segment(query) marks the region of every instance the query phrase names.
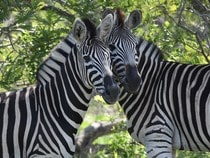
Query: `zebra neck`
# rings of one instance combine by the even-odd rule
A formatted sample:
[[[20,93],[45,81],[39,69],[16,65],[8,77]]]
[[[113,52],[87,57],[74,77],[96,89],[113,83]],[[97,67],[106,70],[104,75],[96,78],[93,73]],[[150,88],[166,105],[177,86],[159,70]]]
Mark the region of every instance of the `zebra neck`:
[[[122,85],[120,85],[121,89],[121,93],[120,95],[119,102],[122,106],[125,104],[130,104],[128,103],[130,99],[128,98],[134,98],[138,96],[136,95],[139,94],[141,95],[142,91],[147,88],[147,84],[148,84],[146,80],[149,78],[148,75],[152,78],[158,77],[157,76],[158,71],[156,68],[160,67],[162,65],[161,62],[162,61],[164,60],[163,57],[161,50],[153,43],[152,43],[141,38],[139,38],[138,41],[137,49],[138,65],[138,70],[141,75],[143,82],[143,84],[137,93],[137,94],[134,94],[130,94],[125,91]],[[152,69],[150,68],[154,67],[154,69]],[[150,78],[148,81],[151,81]],[[142,95],[144,95],[143,93]],[[126,99],[127,98],[129,99]]]
[[[144,56],[146,60],[158,61],[162,61],[163,59],[163,55],[161,51],[158,46],[153,43],[145,40],[141,38],[140,37],[137,47],[137,55],[139,59],[143,56],[143,58]]]
[[[132,118],[132,113],[139,111],[139,113],[143,112],[150,104],[154,98],[155,93],[154,95],[152,92],[154,92],[153,88],[155,87],[154,85],[159,83],[157,83],[161,77],[162,71],[162,70],[164,67],[164,63],[162,62],[156,62],[149,60],[147,60],[145,56],[141,58],[140,59],[138,66],[138,70],[141,75],[142,79],[142,84],[140,88],[137,93],[133,94],[128,93],[123,89],[125,88],[121,87],[121,92],[119,100],[119,103],[123,109],[123,110],[129,120],[131,116]]]
[[[74,126],[74,133],[76,133],[77,129],[80,125],[87,110],[89,101],[90,101],[91,97],[92,90],[86,87],[81,79],[78,69],[79,68],[78,64],[82,64],[78,62],[77,51],[76,43],[71,41],[71,38],[66,38],[60,43],[54,49],[49,57],[41,66],[38,73],[38,80],[37,89],[38,101],[42,111],[43,111],[43,117],[47,118],[48,117],[53,118],[59,122],[63,124],[72,126],[72,123]]]

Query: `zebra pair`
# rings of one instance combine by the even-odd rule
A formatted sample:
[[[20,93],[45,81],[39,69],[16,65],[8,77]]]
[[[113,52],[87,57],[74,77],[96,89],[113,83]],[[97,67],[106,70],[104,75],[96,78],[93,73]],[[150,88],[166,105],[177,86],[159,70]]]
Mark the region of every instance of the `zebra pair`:
[[[37,75],[37,82],[35,87],[28,87],[14,92],[0,93],[0,157],[5,158],[9,158],[14,157],[19,158],[48,157],[46,158],[62,157],[67,158],[72,156],[75,150],[75,142],[74,138],[88,108],[88,104],[92,96],[95,92],[101,95],[107,103],[111,104],[117,101],[119,94],[119,87],[113,79],[111,68],[110,50],[104,44],[97,36],[96,28],[89,20],[85,19],[81,20],[77,19],[74,23],[71,33],[58,44],[52,51],[50,55],[39,68]],[[105,33],[107,33],[111,30],[106,30]]]
[[[126,72],[127,59],[138,57],[137,66],[138,72],[133,74],[140,74],[141,78],[140,86],[135,94],[131,94],[123,85],[124,81],[119,77],[121,91],[120,94],[119,102],[128,120],[127,125],[128,131],[135,140],[145,145],[148,158],[170,158],[175,157],[175,150],[210,151],[210,83],[210,65],[196,65],[186,64],[164,61],[160,49],[155,45],[142,39],[129,38],[133,35],[121,37],[127,28],[122,11],[118,9],[114,14],[108,9],[108,14],[113,15],[116,22],[116,24],[112,29],[116,31],[111,32],[110,37],[106,38],[106,43],[109,45],[112,52],[113,63],[115,63],[114,71],[124,75],[122,78],[126,78],[125,76],[130,74],[130,72]],[[135,11],[130,14],[135,16],[136,24],[140,23],[141,15],[139,11]],[[120,59],[124,59],[125,63],[119,64]],[[131,47],[137,50],[130,51]],[[123,52],[122,50],[127,50],[127,52]]]
[[[200,66],[186,65],[162,61],[160,51],[152,44],[148,43],[144,40],[139,41],[130,33],[130,29],[137,25],[141,14],[137,11],[132,12],[125,23],[125,18],[121,11],[117,10],[114,14],[109,12],[104,19],[113,22],[111,26],[104,22],[104,24],[99,26],[100,37],[109,45],[112,52],[111,57],[115,74],[120,76],[118,78],[121,83],[120,103],[128,119],[128,129],[131,135],[139,142],[144,144],[147,149],[148,157],[172,157],[172,149],[208,150],[209,142],[207,126],[208,122],[207,113],[204,117],[194,109],[194,113],[184,116],[186,109],[193,109],[191,103],[193,97],[189,99],[189,92],[181,97],[177,92],[186,88],[181,88],[180,82],[184,81],[186,72],[188,72],[186,76],[189,81],[187,85],[191,84],[195,87],[190,88],[196,93],[196,102],[200,95],[203,99],[203,95],[204,85],[199,83],[208,84],[208,79],[204,81],[204,79],[208,74],[208,66]],[[26,88],[27,93],[20,91],[16,93],[5,94],[1,94],[1,102],[6,108],[1,111],[2,116],[6,114],[3,120],[6,122],[3,129],[5,129],[3,133],[5,146],[9,149],[12,154],[17,150],[17,153],[22,152],[21,157],[37,156],[46,155],[49,153],[48,157],[59,156],[70,157],[74,149],[74,144],[71,151],[63,152],[67,145],[65,141],[59,144],[54,138],[58,138],[55,134],[48,135],[53,126],[48,129],[44,126],[52,123],[45,120],[49,114],[49,108],[43,109],[40,113],[40,106],[35,106],[35,98],[40,90],[32,88]],[[43,71],[40,76],[48,76],[46,80],[40,79],[40,83],[51,80],[52,76],[56,76],[56,81],[45,87],[49,90],[45,90],[37,96],[47,96],[53,99],[52,92],[55,92],[58,99],[54,105],[60,105],[64,96],[58,91],[67,92],[67,89],[58,87],[56,82],[60,82],[63,86],[70,78],[64,77],[68,80],[62,80],[61,75],[68,71],[65,65],[56,59],[64,59],[66,53],[56,54],[54,57],[52,52],[52,60],[47,60],[43,67]],[[22,111],[27,115],[28,110],[23,106],[27,110],[11,109],[10,102],[18,106],[20,102],[26,105],[34,104],[34,110],[39,112],[34,122],[39,121],[39,123],[41,118],[46,121],[39,125],[35,124],[37,132],[42,133],[45,137],[34,135],[27,128],[26,133],[32,138],[29,143],[26,134],[22,142],[22,146],[17,143],[20,139],[14,139],[20,131],[14,127],[20,127],[20,116],[17,117],[18,122],[14,123],[15,117],[8,117],[8,112],[4,114],[4,110],[17,112]],[[90,99],[92,89],[88,89],[92,86],[91,81],[98,82],[97,75],[94,76],[93,72],[89,69],[85,72],[78,64],[86,59],[88,68],[92,68],[92,61],[87,54],[88,48],[91,48],[91,42],[88,40],[79,45],[88,44],[83,47],[86,52],[83,56],[68,58],[67,63],[81,74],[87,74],[93,77],[87,77],[86,82],[91,85],[85,88],[80,85],[85,80],[73,80],[74,83],[79,83],[74,85],[82,89],[80,93],[83,97],[79,97],[76,101],[88,98]],[[68,41],[64,40],[68,47],[72,46],[67,53],[73,54],[77,51],[75,38],[70,42],[68,37]],[[84,114],[87,108],[78,109],[71,107],[75,114],[75,118],[81,118],[80,111]],[[132,79],[131,75],[135,75],[134,79],[142,87],[140,88],[133,86],[130,91],[129,87]],[[101,89],[102,85],[107,85],[107,81],[113,81],[109,78],[101,85],[98,81],[99,86],[98,91],[102,94],[109,91]],[[50,107],[56,115],[65,111],[56,107]],[[75,122],[68,118],[70,125],[77,127],[82,122]],[[8,125],[8,118],[13,118],[11,129],[7,129]],[[109,33],[104,33],[102,28],[110,28],[113,30]],[[138,73],[133,62],[138,57]],[[128,29],[129,38],[119,35],[125,33]],[[59,47],[65,52],[66,45],[60,44]],[[70,94],[78,96],[74,87]],[[38,104],[43,103],[49,104],[48,100],[44,99],[41,103],[40,99]],[[70,137],[73,143],[73,139],[77,129],[76,127],[74,132]],[[89,32],[84,34],[90,38],[93,34]],[[126,93],[127,90],[131,92],[139,91],[135,94]],[[186,102],[186,106],[182,110],[182,102]],[[19,101],[19,99],[16,95],[24,97],[24,99]],[[199,120],[199,116],[205,118],[203,122]],[[205,112],[208,113],[208,106],[205,106]],[[200,143],[198,138],[206,139]],[[69,64],[77,59],[81,61]],[[192,123],[185,123],[192,118]],[[118,91],[115,84],[114,92]],[[78,30],[84,30],[81,25]],[[9,140],[12,145],[8,148]],[[206,93],[208,97],[209,92],[205,89]],[[111,98],[112,102],[116,100],[117,96],[115,99]],[[73,74],[74,77],[82,76]],[[16,135],[14,135],[14,129],[16,129]],[[51,138],[50,144],[47,138]],[[129,41],[124,45],[126,39]],[[33,151],[28,150],[30,146]],[[208,98],[205,104],[208,105]],[[78,35],[78,40],[82,38]],[[48,72],[49,68],[54,68]],[[200,77],[200,72],[204,78]],[[199,108],[201,106],[195,102]],[[61,115],[67,119],[66,115]],[[26,129],[22,129],[24,134]],[[197,149],[192,144],[196,144]],[[142,81],[139,80],[140,74]],[[7,135],[8,130],[11,134]],[[9,138],[12,134],[13,139]],[[193,78],[194,74],[198,76]],[[183,96],[189,100],[183,99]],[[61,132],[57,130],[56,134]],[[191,135],[186,132],[192,132]],[[180,143],[180,146],[174,146]],[[18,147],[16,150],[14,144]],[[105,96],[107,99],[108,92]],[[199,121],[202,122],[200,127]],[[121,86],[125,85],[125,89]],[[179,91],[175,88],[179,87]],[[62,100],[58,98],[62,96]],[[131,66],[128,65],[131,61]],[[29,120],[33,119],[30,116]],[[62,67],[63,72],[60,71]]]

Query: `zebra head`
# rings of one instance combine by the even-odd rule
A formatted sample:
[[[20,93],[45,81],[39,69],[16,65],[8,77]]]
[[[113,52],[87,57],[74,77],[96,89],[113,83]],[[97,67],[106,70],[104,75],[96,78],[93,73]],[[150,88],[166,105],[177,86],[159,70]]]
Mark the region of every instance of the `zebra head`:
[[[105,101],[110,104],[116,102],[119,96],[120,91],[119,87],[116,83],[113,78],[113,74],[111,70],[111,66],[110,51],[105,45],[96,35],[96,28],[92,22],[89,21],[91,20],[85,19],[78,19],[74,22],[72,34],[73,36],[77,41],[78,45],[77,45],[79,56],[78,56],[80,64],[79,63],[80,76],[85,85],[90,88],[93,88],[96,92],[97,93],[102,96]]]
[[[135,37],[131,32],[131,30],[140,24],[141,18],[141,12],[137,10],[131,12],[129,16],[125,20],[125,16],[123,12],[119,9],[118,9],[114,12],[113,12],[109,9],[107,9],[104,14],[102,20],[97,29],[98,31],[99,36],[109,47],[111,51],[111,57],[113,69],[114,74],[116,75],[118,79],[123,85],[128,92],[133,93],[137,92],[141,85],[141,78],[139,73],[137,69],[137,61],[138,63],[137,51],[136,46],[137,48],[138,41]]]

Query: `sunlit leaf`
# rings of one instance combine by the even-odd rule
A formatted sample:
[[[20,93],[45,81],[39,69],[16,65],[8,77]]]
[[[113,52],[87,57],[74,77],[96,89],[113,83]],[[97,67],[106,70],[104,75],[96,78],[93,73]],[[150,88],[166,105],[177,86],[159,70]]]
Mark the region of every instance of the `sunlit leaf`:
[[[169,9],[170,12],[172,12],[176,11],[178,6],[176,5],[171,5]]]

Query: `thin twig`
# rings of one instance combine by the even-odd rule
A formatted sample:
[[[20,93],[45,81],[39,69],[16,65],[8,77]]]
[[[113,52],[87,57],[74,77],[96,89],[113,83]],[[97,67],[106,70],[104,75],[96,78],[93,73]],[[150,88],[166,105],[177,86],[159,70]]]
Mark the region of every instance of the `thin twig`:
[[[12,39],[12,37],[9,31],[9,29],[7,33],[8,37],[8,38],[13,49],[13,50],[17,51],[14,46]]]
[[[73,21],[75,18],[75,16],[66,12],[63,10],[54,6],[50,5],[48,5],[46,4],[45,6],[40,9],[43,10],[50,10],[54,11],[58,14],[62,16],[64,16],[68,18]]]
[[[184,0],[184,3],[182,0],[181,3],[178,15],[179,15],[178,18],[179,16],[178,23],[181,23],[181,17],[183,16],[181,16],[184,10],[185,4],[186,4]]]
[[[200,39],[198,34],[196,32],[196,38],[198,42],[199,46],[201,50],[200,52],[201,52],[207,62],[210,63],[209,59],[208,59],[207,55],[206,55],[202,45],[202,43]]]

